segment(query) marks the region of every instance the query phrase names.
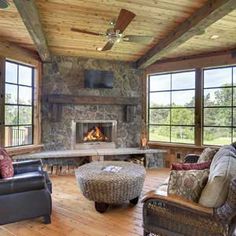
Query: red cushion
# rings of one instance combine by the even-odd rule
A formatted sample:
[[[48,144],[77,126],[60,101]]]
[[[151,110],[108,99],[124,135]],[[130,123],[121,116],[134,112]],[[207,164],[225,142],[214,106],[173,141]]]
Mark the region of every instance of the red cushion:
[[[0,149],[0,173],[2,178],[8,178],[13,177],[14,173],[14,170],[11,157],[8,154],[5,149],[1,148]]]
[[[209,169],[211,164],[211,161],[206,161],[208,162],[196,163],[176,163],[172,164],[171,169],[172,170],[198,170]]]

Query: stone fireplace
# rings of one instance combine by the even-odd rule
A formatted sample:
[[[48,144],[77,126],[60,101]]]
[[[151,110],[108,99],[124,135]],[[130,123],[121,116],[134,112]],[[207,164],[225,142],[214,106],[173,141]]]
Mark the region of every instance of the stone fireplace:
[[[66,150],[88,146],[95,145],[102,143],[103,147],[106,146],[119,148],[126,147],[137,147],[140,142],[140,138],[142,119],[142,105],[141,101],[142,93],[142,84],[143,72],[134,68],[131,64],[125,62],[78,58],[79,57],[53,56],[52,63],[44,63],[43,68],[42,97],[47,98],[52,95],[57,95],[67,97],[75,98],[78,100],[91,96],[90,102],[95,96],[105,103],[101,102],[98,103],[96,98],[96,104],[88,103],[80,104],[65,102],[59,105],[61,115],[59,120],[54,120],[51,115],[52,109],[52,104],[55,108],[55,103],[50,104],[47,99],[42,99],[42,140],[45,150]],[[114,85],[112,89],[89,89],[84,87],[84,69],[113,71],[114,75]],[[80,132],[85,133],[94,127],[90,124],[98,121],[103,121],[113,123],[112,127],[117,126],[112,133],[111,137],[104,129],[110,131],[111,125],[106,126],[102,122],[98,122],[102,128],[105,136],[107,136],[108,140],[95,142],[83,142],[78,136]],[[113,97],[115,101],[114,104],[107,104],[106,97]],[[129,106],[129,100],[138,98],[138,102],[133,106]],[[124,97],[128,99],[128,104],[119,104],[118,102]],[[76,135],[76,122],[77,124],[77,129],[83,129]],[[129,118],[126,117],[129,112]],[[88,120],[89,122],[81,123]]]
[[[100,149],[107,148],[114,148],[116,147],[115,142],[116,144],[117,132],[117,121],[115,120],[79,120],[77,121],[72,121],[72,148],[75,149],[81,149],[102,148]]]

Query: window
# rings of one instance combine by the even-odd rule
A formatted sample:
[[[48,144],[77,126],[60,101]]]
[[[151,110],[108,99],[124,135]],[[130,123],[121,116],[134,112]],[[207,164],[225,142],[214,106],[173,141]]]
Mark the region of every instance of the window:
[[[222,145],[231,143],[236,140],[236,67],[227,67],[223,68],[204,69],[204,89],[203,110],[204,108],[203,117],[204,115],[203,124],[203,144],[208,145]]]
[[[149,98],[148,111],[148,127],[149,141],[154,141],[180,143],[194,144],[195,136],[194,138],[195,130],[195,71],[187,71],[183,72],[150,75],[148,80],[149,86],[149,90],[148,94]]]
[[[9,61],[6,61],[5,72],[5,147],[11,147],[15,146],[28,145],[33,143],[33,106],[34,84],[33,80],[34,74],[34,68],[32,67]]]

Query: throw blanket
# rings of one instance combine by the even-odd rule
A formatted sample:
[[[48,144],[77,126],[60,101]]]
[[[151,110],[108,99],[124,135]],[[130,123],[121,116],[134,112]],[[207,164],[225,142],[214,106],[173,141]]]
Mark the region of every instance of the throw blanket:
[[[222,147],[221,147],[217,153],[215,155],[212,161],[210,169],[210,173],[214,173],[213,172],[220,164],[222,164],[223,159],[230,158],[234,158],[233,163],[235,163],[235,178],[236,176],[236,149],[231,145],[226,145]],[[210,179],[210,176],[209,177]]]

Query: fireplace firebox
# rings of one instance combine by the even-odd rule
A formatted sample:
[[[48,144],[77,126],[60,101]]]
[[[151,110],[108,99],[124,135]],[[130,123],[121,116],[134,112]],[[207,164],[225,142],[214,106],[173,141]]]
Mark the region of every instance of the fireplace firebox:
[[[115,144],[117,132],[117,121],[113,120],[80,120],[78,121],[72,121],[72,148],[75,149],[80,149],[101,148],[115,148]]]

